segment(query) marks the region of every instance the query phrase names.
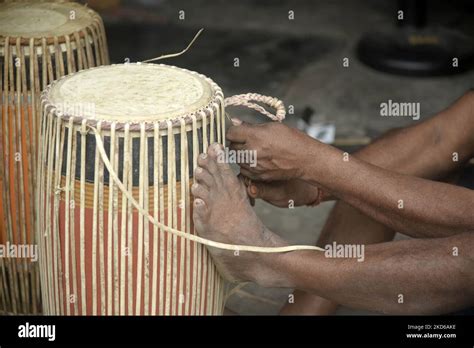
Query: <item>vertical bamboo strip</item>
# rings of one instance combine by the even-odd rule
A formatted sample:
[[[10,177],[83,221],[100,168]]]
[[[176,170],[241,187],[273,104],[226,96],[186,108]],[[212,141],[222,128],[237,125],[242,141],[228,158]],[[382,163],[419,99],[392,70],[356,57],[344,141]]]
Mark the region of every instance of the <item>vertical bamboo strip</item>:
[[[113,281],[114,273],[112,264],[115,260],[114,246],[113,242],[114,234],[114,209],[113,205],[114,199],[114,184],[109,175],[109,179],[108,186],[109,190],[107,210],[107,239],[106,237],[107,250],[107,314],[111,315],[114,312],[113,307],[114,296],[113,289]],[[116,148],[115,144],[116,140],[115,130],[116,124],[114,121],[110,127],[110,158],[113,169],[117,168],[115,154]],[[102,254],[102,258],[106,255]]]
[[[126,311],[125,303],[126,289],[125,287],[126,283],[126,261],[129,256],[129,254],[126,248],[127,226],[127,200],[126,196],[122,193],[121,226],[121,234],[120,251],[119,253],[120,257],[120,315],[125,315]],[[128,146],[130,136],[129,131],[129,124],[126,123],[124,133],[124,150],[123,160],[124,158],[123,181],[126,188],[128,186],[129,174],[130,163],[128,150],[129,144]]]
[[[127,205],[128,216],[127,223],[128,235],[127,234],[128,240],[127,246],[128,250],[128,276],[127,280],[128,288],[128,301],[127,314],[132,315],[133,313],[133,267],[134,265],[133,260],[134,254],[133,231],[133,212],[131,202],[127,200],[128,206]],[[130,164],[128,169],[128,190],[132,192],[133,182],[133,170],[135,163],[133,160],[133,145],[132,141],[129,136],[127,144],[125,142],[125,156]]]
[[[159,274],[159,309],[158,314],[163,316],[166,312],[165,305],[166,296],[165,295],[165,282],[167,281],[167,277],[168,271],[166,267],[167,253],[165,253],[165,243],[166,239],[165,232],[160,227],[159,234],[159,245],[160,243],[159,256],[160,265]],[[163,154],[164,156],[163,141],[164,141],[159,131],[159,147],[158,160],[159,176],[158,180],[159,202],[159,208],[160,212],[159,221],[165,224],[165,211],[164,188],[164,177]]]
[[[161,151],[159,123],[154,123],[153,126],[153,161],[153,215],[155,220],[159,221],[158,217],[159,207],[158,203],[159,199],[159,176],[160,174],[159,151]],[[152,284],[151,299],[151,315],[157,315],[157,305],[161,307],[160,303],[157,304],[158,296],[157,287],[158,289],[158,258],[160,254],[158,247],[159,247],[159,238],[161,233],[156,225],[154,224],[152,238],[153,248],[152,275],[151,280]]]
[[[70,316],[71,292],[71,284],[70,273],[71,263],[70,250],[72,238],[71,235],[72,235],[71,231],[74,225],[70,223],[71,191],[70,185],[71,175],[71,166],[72,144],[72,139],[74,138],[73,131],[73,120],[72,116],[69,120],[69,125],[67,129],[67,143],[66,176],[65,185],[63,189],[65,192],[65,231],[64,235],[65,261],[65,275],[66,297],[66,314]],[[61,176],[60,171],[57,174],[60,179]],[[61,259],[59,259],[59,263],[61,263]]]
[[[98,171],[98,228],[99,248],[99,252],[98,256],[99,262],[100,286],[100,302],[101,314],[104,315],[108,313],[106,308],[107,304],[106,283],[105,267],[106,265],[105,253],[104,220],[104,166],[102,160],[98,159],[98,167],[95,168],[95,171]],[[97,158],[99,155],[97,152]]]
[[[93,311],[92,314],[97,316],[98,310],[98,297],[99,297],[97,285],[97,273],[98,257],[97,253],[98,231],[98,227],[99,185],[99,154],[97,148],[95,153],[94,176],[94,182],[93,205],[93,215],[92,238],[92,293],[92,299],[93,303],[92,307]],[[97,125],[97,130],[100,131],[101,127],[100,121]]]
[[[143,238],[144,230],[143,232],[145,222],[143,217],[139,215],[138,222],[138,238],[137,245],[138,249],[137,262],[136,297],[135,304],[135,314],[138,315],[142,314],[141,311],[142,287],[143,267]],[[145,135],[145,125],[142,123],[140,126],[140,149],[139,172],[139,201],[141,206],[143,206],[144,198],[144,177],[145,173],[144,162],[145,153],[143,150],[145,147],[146,138]]]
[[[182,231],[186,231],[186,215],[187,211],[186,208],[185,187],[189,181],[184,178],[188,178],[188,173],[186,173],[186,164],[187,158],[186,154],[187,150],[186,139],[187,141],[187,135],[185,121],[181,117],[180,122],[180,175],[179,179],[181,184],[180,187],[180,194],[178,203],[180,219],[180,225],[177,227]],[[186,253],[187,249],[185,249],[185,241],[183,238],[179,238],[180,243],[179,248],[180,252],[179,263],[178,296],[178,315],[183,315],[183,306],[185,305],[186,295],[186,291],[184,282],[186,274],[185,263],[185,258],[189,258]]]
[[[87,132],[86,127],[86,120],[82,120],[80,133],[81,135],[81,140],[80,157],[81,161],[80,172],[80,253],[79,257],[80,261],[80,267],[81,287],[80,285],[81,293],[81,315],[87,315],[87,292],[86,288],[85,249],[85,185],[86,153],[86,136]]]
[[[150,303],[149,295],[150,297],[150,278],[150,260],[149,256],[150,252],[149,247],[149,222],[143,216],[144,230],[144,242],[143,240],[144,259],[144,315],[149,315],[150,309],[149,307]],[[144,167],[143,186],[144,191],[143,194],[143,206],[146,212],[149,213],[149,175],[148,152],[149,154],[148,145],[148,137],[145,132],[144,137],[144,147],[140,146],[141,153],[144,153],[144,158],[143,169]]]

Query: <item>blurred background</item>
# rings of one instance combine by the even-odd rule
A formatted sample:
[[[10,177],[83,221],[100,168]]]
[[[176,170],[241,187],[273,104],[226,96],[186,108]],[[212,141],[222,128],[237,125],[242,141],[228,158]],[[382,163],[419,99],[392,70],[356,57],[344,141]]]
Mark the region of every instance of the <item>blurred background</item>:
[[[328,0],[241,0],[237,1],[209,0],[88,0],[88,5],[98,11],[104,19],[112,63],[139,61],[182,50],[200,28],[206,29],[193,47],[183,56],[161,62],[197,71],[208,76],[221,86],[226,96],[249,92],[275,96],[283,100],[289,111],[286,122],[324,141],[352,152],[391,128],[406,126],[426,119],[448,106],[474,85],[473,56],[474,16],[474,1]],[[267,226],[292,242],[314,244],[333,203],[325,203],[315,208],[278,209],[263,202],[256,202],[257,212]],[[237,291],[229,300],[228,309],[239,314],[276,314],[288,299],[291,289],[266,289],[250,284]],[[380,103],[390,101],[420,103],[421,119],[416,121],[409,117],[380,117]],[[232,108],[229,113],[250,122],[263,122],[264,118],[247,110]],[[366,314],[341,307],[339,314]]]

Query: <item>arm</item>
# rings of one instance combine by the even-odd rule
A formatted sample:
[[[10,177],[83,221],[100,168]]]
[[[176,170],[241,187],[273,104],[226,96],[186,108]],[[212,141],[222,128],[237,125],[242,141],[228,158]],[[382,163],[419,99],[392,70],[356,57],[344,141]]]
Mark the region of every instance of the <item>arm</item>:
[[[410,127],[393,130],[352,155],[374,165],[400,173],[430,179],[440,179],[461,166],[473,156],[474,151],[474,114],[474,92],[469,92],[450,107],[429,119]],[[285,182],[267,182],[259,181],[252,169],[243,165],[241,172],[245,175],[256,180],[254,192],[248,192],[251,196],[265,199],[278,206],[286,206],[289,198],[305,204],[313,202],[318,194],[318,189],[310,184],[306,184],[293,180],[289,183]],[[266,144],[273,144],[277,138],[278,144],[288,148],[294,148],[296,139],[309,138],[300,132],[296,138],[281,136],[271,129],[280,125],[270,124],[251,126],[235,121],[239,126],[230,127],[227,137],[231,142],[230,147],[236,150],[246,148],[256,149],[258,153],[263,153]],[[305,153],[305,147],[290,156],[298,159],[298,166],[307,166],[312,164],[314,160],[305,161],[302,157]],[[446,160],[452,158],[453,152],[458,152],[458,161]],[[333,199],[327,192],[324,200]],[[446,154],[442,158],[439,154]],[[253,139],[254,134],[257,141]],[[302,199],[298,199],[301,194]]]
[[[457,233],[474,230],[474,191],[452,185],[400,174],[383,169],[354,158],[344,161],[343,155],[340,151],[328,146],[321,147],[319,145],[307,156],[324,159],[326,166],[316,165],[303,175],[303,179],[322,188],[355,207],[372,218],[391,228],[414,237],[428,237],[445,236]]]
[[[350,159],[346,162],[342,161],[342,155],[326,149],[333,154],[319,157],[328,159],[326,164],[330,172],[320,173],[321,185],[338,198],[342,199],[383,224],[399,231],[415,237],[448,235],[465,231],[474,230],[474,191],[442,183],[425,180],[420,178],[438,179],[453,171],[472,157],[474,153],[474,92],[471,91],[450,107],[434,117],[424,122],[388,135]],[[314,166],[307,171],[321,171],[321,166]],[[458,152],[458,161],[453,161],[453,152]],[[371,164],[357,159],[367,159]],[[395,170],[391,172],[380,167]]]
[[[395,172],[434,180],[441,179],[454,170],[460,167],[474,155],[474,90],[464,95],[451,106],[429,119],[409,127],[394,130],[357,152],[353,156],[372,164]],[[451,160],[453,152],[457,152],[459,157],[457,162]]]
[[[326,258],[323,252],[294,252],[276,255],[265,255],[263,263],[276,275],[267,286],[296,288],[308,291],[346,306],[394,314],[436,314],[453,312],[474,305],[474,258],[471,251],[474,247],[474,233],[466,233],[447,238],[407,240],[365,246],[365,257],[363,262],[359,262],[355,259]],[[458,247],[459,253],[458,257],[453,255],[453,247]],[[403,303],[399,303],[399,295],[403,295]]]
[[[442,236],[474,229],[474,219],[469,208],[473,206],[473,191],[412,176],[395,173],[352,157],[345,162],[342,152],[330,146],[317,142],[298,131],[279,124],[268,124],[263,126],[255,126],[241,125],[239,130],[234,130],[234,138],[245,138],[245,143],[241,144],[241,149],[256,149],[258,162],[255,168],[243,167],[244,174],[252,179],[269,181],[293,178],[299,178],[326,191],[356,207],[365,214],[392,228],[416,237],[423,236]],[[472,91],[430,123],[421,124],[408,131],[414,143],[418,137],[429,143],[406,146],[393,140],[386,140],[384,147],[393,148],[399,152],[405,151],[404,157],[411,156],[412,160],[380,160],[379,162],[394,163],[405,171],[427,177],[434,177],[443,172],[449,172],[471,157],[474,149],[473,95]],[[382,151],[382,145],[367,151],[364,156],[371,157],[371,153]],[[452,161],[452,152],[458,152],[459,162]],[[281,139],[286,139],[291,145],[281,144]],[[433,129],[440,130],[441,136],[437,131],[433,133]],[[402,135],[393,135],[396,139]],[[421,157],[417,157],[417,153],[422,153]]]

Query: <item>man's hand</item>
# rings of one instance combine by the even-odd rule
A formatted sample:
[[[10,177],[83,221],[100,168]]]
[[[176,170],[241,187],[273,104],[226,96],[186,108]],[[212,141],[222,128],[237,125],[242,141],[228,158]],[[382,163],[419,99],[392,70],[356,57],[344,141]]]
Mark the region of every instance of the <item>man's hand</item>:
[[[231,141],[230,148],[234,150],[245,150],[256,151],[256,166],[253,167],[248,164],[240,164],[242,174],[250,179],[260,181],[278,181],[302,178],[304,171],[304,164],[301,160],[304,158],[305,150],[310,143],[314,146],[315,140],[311,138],[302,132],[279,123],[269,123],[252,125],[235,119],[233,119],[234,126],[230,127],[227,133],[227,139]]]

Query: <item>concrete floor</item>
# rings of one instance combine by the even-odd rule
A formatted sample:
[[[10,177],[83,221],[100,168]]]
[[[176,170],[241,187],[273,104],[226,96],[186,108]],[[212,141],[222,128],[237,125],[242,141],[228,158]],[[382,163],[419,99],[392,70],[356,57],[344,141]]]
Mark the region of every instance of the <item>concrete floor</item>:
[[[356,59],[354,48],[362,34],[375,28],[383,28],[393,25],[394,2],[369,0],[360,1],[342,0],[295,1],[245,0],[236,1],[174,0],[156,2],[156,10],[135,16],[136,20],[126,26],[118,23],[118,18],[128,13],[105,15],[112,60],[121,63],[126,56],[135,61],[181,50],[200,27],[207,29],[194,47],[183,57],[165,62],[201,72],[213,78],[223,89],[226,95],[251,91],[280,97],[288,105],[295,105],[295,115],[287,118],[291,125],[306,107],[313,108],[315,120],[327,121],[336,124],[336,138],[373,137],[391,128],[405,126],[415,122],[409,118],[380,118],[380,103],[389,99],[407,102],[421,102],[421,120],[443,109],[473,86],[474,71],[452,77],[422,78],[401,77],[378,72],[363,65]],[[258,201],[255,208],[266,225],[292,242],[314,244],[333,203],[326,203],[316,208],[279,209]],[[228,308],[240,314],[276,314],[287,299],[291,289],[264,289],[250,283],[228,300]],[[431,8],[430,18],[442,24],[474,34],[472,13],[452,15],[437,1],[430,2]],[[262,121],[261,117],[237,110],[230,112],[249,121]],[[364,313],[343,308],[338,313],[343,314]],[[351,60],[348,69],[341,66],[344,56]],[[185,10],[185,21],[178,20],[178,10]],[[235,68],[232,62],[235,57],[240,57],[240,68]],[[288,10],[294,10],[295,20],[287,20]]]

